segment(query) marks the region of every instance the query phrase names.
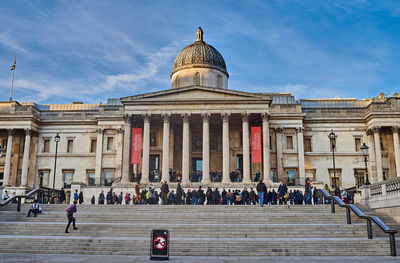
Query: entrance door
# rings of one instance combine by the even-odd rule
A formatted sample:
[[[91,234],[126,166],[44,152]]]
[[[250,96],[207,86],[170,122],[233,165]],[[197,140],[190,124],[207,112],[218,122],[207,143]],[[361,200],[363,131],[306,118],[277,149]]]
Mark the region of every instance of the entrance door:
[[[156,155],[150,155],[149,162],[149,180],[152,182],[158,182],[160,181],[159,170],[159,165],[160,157],[157,153]]]
[[[202,173],[203,167],[202,158],[198,157],[193,157],[192,159],[192,163],[191,180],[193,182],[200,182],[202,178]]]
[[[243,155],[241,154],[237,154],[236,157],[236,170],[239,170],[242,174],[243,172]]]

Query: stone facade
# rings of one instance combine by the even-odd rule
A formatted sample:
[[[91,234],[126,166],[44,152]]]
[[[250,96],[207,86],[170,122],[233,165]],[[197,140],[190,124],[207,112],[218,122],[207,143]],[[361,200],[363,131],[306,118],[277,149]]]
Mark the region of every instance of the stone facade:
[[[52,188],[53,180],[56,189],[73,185],[99,190],[111,186],[123,189],[134,185],[132,175],[142,174],[141,184],[145,187],[151,180],[149,173],[155,172],[158,178],[169,181],[169,169],[182,171],[182,184],[187,187],[194,187],[202,183],[222,187],[255,187],[254,179],[258,170],[269,186],[281,179],[292,185],[304,185],[305,179],[333,186],[333,171],[338,179],[338,184],[342,189],[365,184],[365,169],[364,160],[360,147],[365,142],[369,147],[368,165],[369,179],[373,183],[397,177],[400,170],[399,136],[400,118],[400,100],[397,96],[366,99],[309,99],[297,100],[289,93],[255,93],[227,90],[228,74],[217,68],[212,60],[204,60],[200,65],[188,62],[184,68],[177,67],[171,77],[171,89],[109,100],[102,104],[39,104],[14,101],[10,102],[0,102],[0,141],[3,151],[0,161],[0,183],[7,188],[21,190],[42,186]],[[142,160],[140,164],[130,165],[131,128],[143,128]],[[250,129],[253,125],[262,128],[262,163],[252,164]],[[329,135],[332,130],[336,134],[335,169],[333,169],[332,152]],[[174,74],[183,75],[195,82],[176,86]],[[191,170],[203,171],[202,182],[190,182]],[[222,172],[221,182],[210,182],[209,171]],[[231,182],[230,173],[234,170],[240,170],[240,182]],[[222,86],[210,84],[217,83],[216,74],[223,74]],[[195,83],[196,73],[200,73],[200,83]],[[61,137],[57,144],[54,139],[57,134]],[[57,162],[55,156],[57,146]]]

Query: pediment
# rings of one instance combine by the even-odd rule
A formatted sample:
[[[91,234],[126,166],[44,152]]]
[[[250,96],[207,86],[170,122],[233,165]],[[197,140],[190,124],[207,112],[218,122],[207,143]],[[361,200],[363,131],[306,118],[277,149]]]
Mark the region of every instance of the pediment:
[[[239,101],[258,100],[256,101],[265,100],[270,100],[271,98],[265,96],[260,94],[254,93],[250,93],[238,91],[222,89],[201,87],[191,87],[187,88],[181,88],[149,93],[133,96],[121,98],[121,102],[125,104],[141,102],[177,102],[200,101],[210,101],[208,102],[216,101],[214,102],[223,101]]]

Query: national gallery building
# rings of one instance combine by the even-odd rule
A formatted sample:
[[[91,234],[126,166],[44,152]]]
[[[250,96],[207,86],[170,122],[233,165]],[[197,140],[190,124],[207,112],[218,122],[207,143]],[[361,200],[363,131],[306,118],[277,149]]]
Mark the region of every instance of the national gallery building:
[[[37,104],[32,102],[0,101],[0,184],[5,190],[18,191],[42,186],[52,188],[54,183],[56,189],[67,188],[93,189],[93,193],[112,187],[131,188],[140,180],[140,186],[145,187],[151,182],[168,181],[173,188],[177,180],[185,187],[207,186],[232,188],[255,187],[258,178],[263,178],[267,186],[283,180],[289,185],[303,187],[306,178],[317,184],[327,184],[332,188],[336,184],[341,188],[357,187],[365,184],[367,179],[373,183],[396,177],[400,174],[400,151],[399,138],[400,116],[400,100],[396,94],[392,97],[381,96],[361,100],[353,99],[298,99],[287,93],[254,93],[230,90],[228,86],[229,74],[222,55],[212,46],[203,41],[203,31],[199,28],[196,41],[183,49],[176,57],[171,74],[171,88],[155,92],[110,99],[105,103],[93,104],[74,103],[70,104]],[[368,147],[368,152],[361,149],[364,144]]]

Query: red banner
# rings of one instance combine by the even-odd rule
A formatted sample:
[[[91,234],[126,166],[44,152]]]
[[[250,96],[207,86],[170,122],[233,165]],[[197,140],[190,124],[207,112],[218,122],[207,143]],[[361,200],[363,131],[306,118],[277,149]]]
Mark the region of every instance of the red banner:
[[[261,149],[261,127],[251,127],[251,133],[252,151],[252,163],[261,163],[262,156]]]
[[[141,163],[141,159],[142,141],[142,128],[132,128],[132,137],[131,156],[131,164],[139,164]]]

